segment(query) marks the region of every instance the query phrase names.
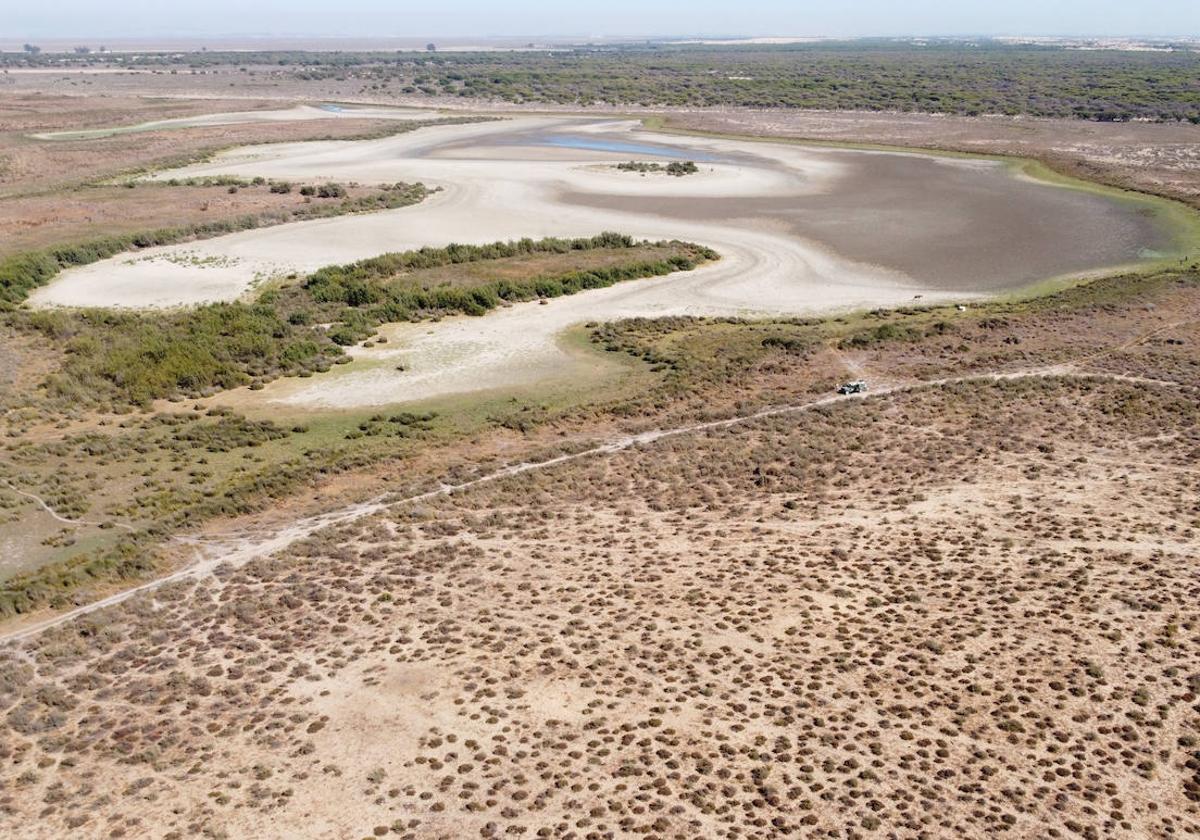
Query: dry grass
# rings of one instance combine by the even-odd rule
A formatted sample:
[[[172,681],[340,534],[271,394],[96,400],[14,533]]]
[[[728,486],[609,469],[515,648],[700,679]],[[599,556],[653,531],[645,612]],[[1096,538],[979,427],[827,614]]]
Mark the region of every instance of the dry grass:
[[[1,818],[32,836],[58,836],[73,827],[96,836],[384,836],[438,838],[519,836],[772,837],[782,836],[1015,837],[1183,836],[1200,818],[1197,579],[1193,567],[1200,517],[1200,410],[1194,380],[1196,283],[1179,278],[1077,291],[1042,303],[1009,305],[1003,324],[965,312],[952,335],[963,370],[989,361],[1014,370],[1033,356],[1131,375],[1182,376],[1181,388],[1081,375],[929,387],[693,435],[531,473],[322,532],[274,557],[137,600],[42,634],[0,668],[6,730]],[[841,363],[918,379],[954,367],[945,329],[858,346],[872,319],[841,324],[682,323],[628,328],[661,352],[725,358],[738,384],[680,394],[629,424],[658,424],[825,389]],[[833,330],[838,342],[799,343],[805,330]],[[936,312],[908,315],[911,325],[937,321]]]
[[[99,139],[42,141],[30,138],[29,134],[66,129],[79,130],[212,113],[279,108],[281,104],[263,99],[154,99],[133,95],[89,96],[7,92],[0,94],[0,197],[34,193],[110,178],[134,170],[180,163],[212,150],[251,143],[297,141],[358,136],[380,128],[379,120],[357,119],[238,124],[124,134]]]
[[[356,137],[405,127],[392,121],[352,119],[252,123],[123,134],[99,139],[46,141],[33,139],[30,134],[67,128],[81,129],[211,113],[280,108],[280,103],[254,100],[183,100],[138,98],[133,96],[71,97],[52,95],[0,93],[0,256],[115,235],[222,221],[277,210],[293,209],[307,200],[296,191],[286,194],[271,193],[265,184],[232,192],[225,186],[206,187],[143,183],[132,189],[124,185],[131,175],[150,169],[178,165],[213,151],[236,145]],[[366,187],[350,187],[348,194],[352,199],[374,191]]]
[[[139,183],[136,187],[116,186],[84,186],[69,191],[36,195],[0,201],[0,258],[71,242],[85,241],[172,227],[184,227],[246,216],[299,209],[308,204],[337,204],[341,199],[307,199],[294,189],[286,194],[272,193],[268,185],[240,187],[233,191],[224,186],[172,186],[156,183]],[[345,191],[349,199],[374,194],[376,189],[354,186]]]
[[[308,836],[359,836],[377,827],[408,837],[533,836],[770,837],[798,831],[847,835],[877,828],[906,836],[1165,836],[1195,826],[1194,719],[1198,585],[1191,569],[1200,486],[1192,454],[1200,443],[1195,403],[1163,391],[1137,391],[1138,413],[1110,412],[1138,386],[1049,381],[1044,383],[960,386],[775,420],[531,475],[447,502],[404,509],[322,535],[281,557],[245,568],[42,636],[32,650],[35,678],[15,659],[8,668],[7,818],[50,837],[81,820],[98,836],[170,832],[238,836],[271,830]]]

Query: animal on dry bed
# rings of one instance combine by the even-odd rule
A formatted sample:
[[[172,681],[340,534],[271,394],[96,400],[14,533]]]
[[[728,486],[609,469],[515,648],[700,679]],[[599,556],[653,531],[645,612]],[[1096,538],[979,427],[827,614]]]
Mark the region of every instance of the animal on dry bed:
[[[49,631],[3,664],[0,829],[30,837],[243,836],[534,837],[1019,837],[1182,836],[1197,830],[1200,668],[1195,551],[1200,514],[1200,427],[1194,398],[1152,385],[1054,378],[938,387],[819,409],[536,472],[418,507],[406,506],[320,535],[276,557]]]

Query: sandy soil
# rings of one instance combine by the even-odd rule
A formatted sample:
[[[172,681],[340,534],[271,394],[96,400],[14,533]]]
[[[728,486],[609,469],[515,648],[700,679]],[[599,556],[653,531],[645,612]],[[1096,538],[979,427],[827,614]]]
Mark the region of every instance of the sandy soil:
[[[188,539],[208,556],[188,571],[97,609],[5,634],[0,653],[0,834],[25,837],[394,837],[412,840],[505,837],[777,838],[787,836],[935,838],[1189,837],[1200,825],[1196,700],[1200,685],[1197,549],[1200,433],[1200,288],[1193,273],[1148,284],[1126,277],[1040,301],[969,312],[912,340],[766,347],[764,325],[678,324],[714,340],[719,358],[753,345],[762,355],[673,400],[652,392],[611,439],[582,421],[457,445],[368,476],[387,496],[358,505],[363,474],[343,475],[319,494],[220,524]],[[873,383],[869,395],[838,399],[828,385],[851,372]]]
[[[411,120],[432,119],[438,116],[438,111],[427,110],[360,106],[324,106],[298,105],[288,109],[247,111],[216,113],[144,122],[126,126],[36,133],[30,136],[42,140],[77,140],[98,139],[117,135],[164,130],[262,123],[289,122],[329,119],[362,119]]]
[[[487,317],[392,329],[389,348],[361,353],[371,364],[340,370],[304,383],[277,383],[258,398],[314,407],[381,404],[526,383],[562,366],[561,331],[574,323],[641,315],[802,313],[977,294],[1053,274],[1136,260],[1142,246],[1161,244],[1152,226],[1135,211],[1088,194],[1020,181],[996,163],[656,135],[628,121],[526,117],[497,123],[440,127],[376,141],[279,144],[230,151],[212,162],[156,176],[223,174],[302,180],[422,180],[445,189],[417,208],[252,231],[181,247],[156,248],[70,271],[31,297],[33,305],[164,306],[239,296],[256,281],[388,251],[456,241],[481,242],[525,236],[586,235],[612,229],[647,238],[682,238],[715,247],[724,259],[691,275],[658,279],[511,309]],[[683,178],[644,177],[611,169],[613,162],[638,157],[693,156],[702,161],[700,174]],[[1035,227],[1026,222],[1031,214],[1055,220]],[[576,140],[621,150],[570,147]],[[401,357],[407,371],[394,370]]]
[[[256,111],[302,116],[295,102],[239,96],[232,90],[221,96],[178,98],[138,97],[97,91],[89,95],[61,95],[43,92],[15,93],[10,86],[0,84],[0,199],[6,202],[56,193],[113,178],[169,166],[221,149],[248,144],[305,140],[324,140],[368,136],[389,128],[388,116],[353,116],[345,110],[338,119],[325,114],[311,119],[257,119],[247,116],[243,122],[215,125],[197,124],[187,129],[171,128],[171,120],[201,118],[213,114],[243,114]],[[32,135],[82,131],[84,139],[37,140]],[[115,128],[165,122],[168,128],[109,134]],[[400,114],[407,112],[389,107],[367,113]],[[319,113],[320,100],[310,103],[311,110]]]
[[[520,835],[756,838],[884,832],[906,837],[1180,836],[1197,826],[1193,789],[1196,580],[1188,565],[1195,538],[1180,500],[1195,484],[1196,429],[1167,388],[1050,380],[935,387],[670,439],[518,476],[438,500],[399,506],[323,532],[277,556],[158,591],[9,648],[2,825],[48,839],[72,829],[90,836],[241,836],[461,838]],[[1111,405],[1133,399],[1150,413],[1113,415]]]

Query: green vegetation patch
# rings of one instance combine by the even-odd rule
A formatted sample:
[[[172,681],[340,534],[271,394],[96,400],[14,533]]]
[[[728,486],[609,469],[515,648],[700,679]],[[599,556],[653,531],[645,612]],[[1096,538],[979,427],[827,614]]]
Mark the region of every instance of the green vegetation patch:
[[[48,376],[45,391],[32,391],[9,416],[9,440],[0,454],[0,476],[25,492],[34,493],[62,515],[92,522],[88,525],[53,524],[39,547],[44,565],[0,583],[0,615],[69,604],[81,590],[147,575],[161,567],[163,538],[177,528],[216,517],[245,514],[326,474],[361,468],[413,454],[434,440],[490,425],[525,429],[533,414],[514,425],[520,402],[442,410],[346,413],[328,417],[305,417],[304,426],[247,418],[219,408],[124,414],[163,396],[198,395],[283,374],[323,370],[346,357],[335,339],[379,316],[420,318],[483,312],[506,301],[561,294],[690,267],[716,254],[688,243],[649,243],[613,233],[590,238],[527,240],[399,253],[325,270],[286,288],[270,291],[253,303],[221,303],[168,312],[10,311],[3,319],[38,344],[52,344],[63,350],[60,366]],[[21,422],[57,416],[73,422],[95,408],[124,412],[92,422],[81,432],[41,441],[21,436]],[[2,497],[8,523],[39,515],[30,500],[10,493]],[[539,422],[552,415],[544,399],[536,412]]]
[[[665,165],[655,162],[648,162],[631,161],[617,164],[616,170],[643,173],[665,173],[672,176],[680,177],[699,172],[698,166],[692,161],[675,161]]]
[[[70,595],[81,587],[101,582],[128,581],[144,577],[155,571],[161,562],[153,546],[157,539],[151,533],[121,537],[113,547],[84,555],[72,561],[44,567],[36,572],[14,578],[0,585],[0,616],[23,614],[42,606],[65,608],[72,605]]]
[[[172,436],[173,440],[188,447],[201,446],[207,451],[213,453],[226,453],[239,448],[256,447],[266,442],[286,438],[289,432],[269,421],[254,421],[238,416],[228,416],[215,421],[191,424]]]
[[[62,370],[50,376],[46,384],[51,397],[88,403],[106,400],[113,405],[148,405],[153,399],[183,394],[198,395],[248,384],[255,378],[268,378],[287,373],[327,369],[341,352],[316,330],[287,323],[273,307],[263,304],[215,303],[184,311],[149,315],[106,310],[69,312],[52,311],[31,313],[26,324],[62,343],[67,355]]]
[[[630,250],[647,245],[622,234],[606,233],[592,238],[523,240],[479,246],[455,245],[386,255],[314,272],[301,286],[283,290],[269,299],[298,321],[340,320],[329,336],[338,344],[351,344],[366,338],[378,324],[452,313],[481,315],[505,303],[556,297],[590,289],[603,288],[624,280],[664,275],[676,271],[693,269],[700,263],[719,257],[711,249],[686,243],[653,243],[656,248],[673,252],[656,259],[648,259],[614,265],[595,266],[517,278],[504,278],[462,285],[442,284],[431,286],[420,283],[420,273],[431,269],[534,255],[566,254],[607,250]]]

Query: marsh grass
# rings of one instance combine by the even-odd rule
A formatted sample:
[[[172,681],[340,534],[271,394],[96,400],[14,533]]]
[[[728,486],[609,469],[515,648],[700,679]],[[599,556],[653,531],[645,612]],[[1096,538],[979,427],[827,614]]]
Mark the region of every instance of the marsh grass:
[[[575,292],[629,279],[689,268],[714,253],[685,243],[644,243],[613,233],[590,238],[532,240],[401,253],[324,271],[292,287],[265,293],[259,302],[215,304],[165,313],[20,311],[9,314],[24,329],[62,348],[62,366],[48,377],[32,408],[51,414],[89,410],[128,412],[162,397],[203,394],[290,373],[324,370],[344,356],[338,339],[383,317],[395,317],[398,302],[405,304],[404,318],[417,319],[454,313],[481,314],[506,302]],[[169,531],[209,519],[246,513],[323,476],[407,456],[432,441],[491,426],[529,431],[563,410],[543,393],[532,414],[510,406],[450,408],[448,418],[430,410],[340,415],[295,425],[245,418],[224,410],[132,413],[115,425],[41,444],[16,437],[1,459],[20,467],[13,479],[69,516],[114,517],[137,530],[95,545],[84,539],[65,544],[57,559],[36,571],[11,578],[0,587],[0,615],[67,603],[77,592],[148,574],[163,562],[156,548]],[[335,323],[331,330],[314,325],[322,318]]]

